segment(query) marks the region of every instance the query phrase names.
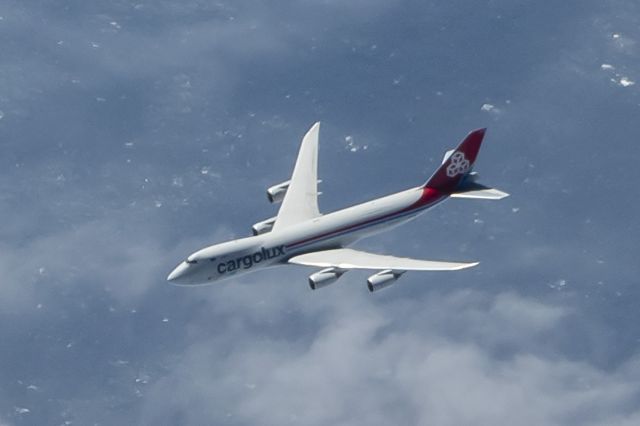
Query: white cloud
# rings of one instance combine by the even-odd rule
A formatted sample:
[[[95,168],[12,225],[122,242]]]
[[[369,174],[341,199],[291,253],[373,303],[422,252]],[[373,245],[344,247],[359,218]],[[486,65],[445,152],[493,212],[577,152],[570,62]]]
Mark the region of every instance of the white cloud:
[[[228,328],[225,322],[209,323],[219,330],[188,347],[176,363],[166,366],[167,375],[152,384],[146,396],[141,422],[146,424],[178,414],[185,424],[197,424],[205,420],[219,423],[227,419],[236,424],[355,424],[484,425],[507,424],[535,425],[600,424],[618,418],[620,423],[638,415],[633,408],[625,408],[640,389],[633,379],[615,371],[607,372],[560,355],[548,356],[538,353],[529,345],[552,345],[546,336],[562,325],[561,319],[570,312],[509,293],[493,299],[481,293],[464,291],[445,296],[434,294],[411,301],[401,300],[377,305],[364,294],[342,287],[340,297],[332,301],[319,300],[320,307],[306,311],[307,300],[291,319],[305,329],[282,340],[260,335],[244,326]],[[234,311],[234,324],[252,316],[252,296],[247,292],[243,300],[228,300],[218,292],[212,311],[223,305]],[[292,302],[274,298],[263,318],[272,318]],[[514,350],[507,352],[496,351],[495,341],[514,346]],[[273,296],[278,287],[269,285],[260,290]],[[459,323],[452,330],[450,321]]]
[[[568,335],[588,335],[590,345],[598,345],[599,332],[590,330],[588,322],[574,321],[580,307],[541,302],[512,292],[494,293],[499,285],[480,275],[483,291],[426,292],[421,286],[407,293],[400,287],[369,296],[361,280],[350,274],[335,286],[317,293],[309,291],[303,271],[284,268],[201,289],[166,288],[165,275],[181,257],[208,241],[218,241],[232,234],[225,229],[210,237],[201,233],[197,241],[166,242],[164,238],[175,223],[159,223],[140,206],[152,199],[163,205],[159,215],[178,205],[159,183],[150,194],[132,189],[139,181],[115,158],[99,158],[113,168],[107,179],[119,206],[135,200],[138,227],[125,225],[131,218],[124,211],[95,213],[103,207],[85,184],[72,177],[77,156],[48,173],[68,179],[58,192],[40,191],[36,208],[57,203],[64,214],[91,211],[91,219],[75,217],[61,225],[56,214],[40,216],[53,220],[42,234],[35,236],[31,224],[12,217],[24,213],[19,207],[9,212],[4,225],[21,244],[3,246],[0,267],[3,278],[0,303],[3,313],[22,313],[20,325],[31,332],[30,321],[37,316],[52,327],[26,334],[16,345],[41,349],[29,352],[47,359],[54,354],[62,364],[75,366],[75,356],[93,360],[96,352],[115,347],[113,365],[96,364],[95,378],[69,368],[70,387],[63,400],[52,403],[51,393],[67,375],[53,370],[38,380],[43,402],[62,405],[76,424],[129,423],[143,404],[139,423],[338,424],[636,424],[640,419],[637,410],[637,363],[633,360],[601,367],[588,364],[589,354],[567,353],[566,345],[585,343]],[[8,126],[26,101],[35,101],[21,111],[42,111],[38,98],[47,96],[61,109],[83,104],[72,96],[85,96],[107,108],[119,95],[140,96],[139,103],[127,104],[153,123],[138,129],[142,138],[157,138],[173,125],[166,117],[197,112],[201,116],[182,125],[197,126],[214,116],[206,105],[220,105],[229,120],[245,121],[224,98],[248,78],[236,68],[263,65],[265,57],[280,61],[284,79],[291,77],[288,54],[301,52],[301,40],[332,40],[322,34],[338,34],[350,24],[355,42],[367,47],[374,38],[381,53],[396,41],[360,33],[359,22],[371,29],[389,1],[362,8],[363,3],[327,2],[338,19],[280,16],[289,10],[226,11],[225,19],[217,20],[197,9],[203,2],[180,4],[168,1],[145,4],[140,8],[124,5],[126,16],[92,16],[92,20],[32,14],[17,31],[23,41],[24,28],[32,29],[34,48],[19,51],[26,56],[10,56],[0,87],[8,106],[2,124]],[[508,245],[501,273],[520,278],[526,286],[501,285],[526,291],[537,285],[548,292],[544,275],[565,274],[568,265],[582,264],[584,252],[574,249],[582,240],[548,242],[540,229],[553,223],[541,223],[530,206],[530,216],[518,214],[524,238]],[[553,109],[549,79],[572,77],[575,55],[587,56],[583,69],[594,74],[593,57],[611,58],[619,69],[633,69],[586,37],[575,37],[578,49],[559,65],[552,48],[550,62],[530,69],[544,71],[539,77],[521,76],[503,95],[543,101],[522,113],[524,123],[546,121],[553,127],[567,112]],[[86,313],[69,309],[105,292],[111,296],[94,304],[135,304],[148,299],[147,309],[121,320],[124,330],[114,329],[112,320],[85,325]],[[183,200],[213,197],[210,178],[219,170],[199,163],[192,166],[192,180],[173,170],[174,190]],[[149,165],[164,157],[173,160],[158,142],[152,149],[136,142],[135,148],[156,159],[135,167],[153,180],[167,171]],[[40,185],[36,177],[47,170],[29,168],[8,184],[19,199],[25,185]],[[96,122],[78,123],[52,123],[61,128],[78,126],[77,145]],[[158,20],[152,27],[135,27],[135,11]],[[262,122],[282,129],[292,118],[267,115]],[[23,407],[19,392],[7,390],[5,403]],[[32,148],[32,153],[52,165],[51,150]],[[449,209],[439,217],[457,225],[464,221]],[[561,275],[551,280],[568,278],[572,292],[581,285],[574,276]],[[502,109],[488,103],[480,108],[491,117]],[[61,356],[53,347],[68,345],[71,338],[72,347]],[[58,104],[60,95],[73,93],[68,104]],[[529,230],[540,233],[541,242],[532,241]],[[37,369],[28,365],[18,371],[27,375]],[[510,79],[498,76],[496,91]],[[325,98],[316,111],[331,109]],[[407,287],[421,279],[404,277]],[[29,415],[43,414],[35,403]],[[45,127],[34,114],[33,127]],[[54,305],[63,319],[50,315]],[[265,102],[275,99],[257,90]],[[529,128],[510,121],[507,127]],[[187,14],[202,21],[185,22]],[[202,209],[209,222],[216,217]],[[233,187],[227,193],[245,193]],[[9,31],[15,23],[2,23]]]
[[[497,117],[501,115],[504,111],[503,109],[498,107],[493,104],[488,103],[484,103],[481,107],[480,110],[484,112],[488,113],[495,117]]]
[[[618,83],[620,86],[625,87],[635,85],[635,82],[627,77],[621,77]]]
[[[39,236],[18,247],[3,246],[3,255],[0,261],[0,273],[3,277],[0,303],[5,313],[34,312],[40,302],[47,307],[57,303],[66,303],[63,295],[83,287],[86,292],[108,292],[117,301],[127,304],[133,304],[154,285],[165,285],[166,272],[188,251],[187,247],[194,246],[193,242],[181,241],[179,245],[169,250],[161,246],[155,238],[159,224],[150,224],[134,233],[126,233],[127,226],[122,225],[126,215],[114,213],[108,218],[76,224],[72,227]]]

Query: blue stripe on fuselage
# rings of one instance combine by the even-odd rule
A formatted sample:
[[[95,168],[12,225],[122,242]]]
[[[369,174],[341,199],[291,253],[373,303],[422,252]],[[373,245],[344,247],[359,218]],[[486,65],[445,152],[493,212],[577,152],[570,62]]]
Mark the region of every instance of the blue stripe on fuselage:
[[[324,240],[341,236],[349,233],[354,232],[370,227],[405,217],[413,214],[417,214],[422,211],[434,205],[436,203],[431,203],[412,210],[406,211],[401,210],[398,212],[389,216],[384,216],[378,219],[374,219],[369,222],[365,222],[361,224],[353,225],[342,231],[334,231],[325,235],[322,235],[298,242],[286,245],[287,249],[304,247],[308,245],[317,243]]]

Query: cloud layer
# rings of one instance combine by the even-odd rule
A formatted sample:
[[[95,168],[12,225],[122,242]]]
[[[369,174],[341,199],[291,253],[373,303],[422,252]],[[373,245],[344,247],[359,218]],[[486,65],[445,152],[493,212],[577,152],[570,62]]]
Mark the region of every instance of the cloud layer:
[[[634,425],[640,421],[637,338],[637,253],[639,204],[634,198],[638,95],[637,28],[638,5],[630,0],[574,2],[548,6],[528,2],[450,3],[304,1],[265,6],[258,2],[212,3],[199,1],[26,3],[0,0],[0,33],[5,41],[0,59],[0,141],[2,145],[0,191],[4,225],[0,230],[0,377],[0,424],[187,424],[349,424],[459,425],[464,424]],[[167,286],[165,276],[183,257],[204,245],[248,234],[250,224],[275,214],[264,198],[264,188],[288,178],[301,134],[316,120],[323,120],[319,169],[323,179],[321,206],[324,212],[423,182],[448,149],[471,128],[490,126],[478,167],[484,181],[512,193],[512,197],[496,204],[451,201],[411,224],[359,244],[368,250],[416,257],[482,261],[479,268],[454,274],[406,274],[398,284],[382,292],[368,295],[363,274],[350,271],[335,286],[312,293],[306,285],[307,268],[279,268],[212,287],[189,289]]]

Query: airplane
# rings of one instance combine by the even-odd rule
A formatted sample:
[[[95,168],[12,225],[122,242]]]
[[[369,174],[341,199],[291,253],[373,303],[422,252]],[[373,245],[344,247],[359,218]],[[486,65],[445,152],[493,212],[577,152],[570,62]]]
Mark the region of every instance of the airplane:
[[[390,229],[407,222],[449,198],[463,198],[499,200],[509,195],[505,192],[479,184],[473,167],[487,129],[478,129],[469,133],[456,148],[445,153],[442,163],[432,176],[423,185],[327,214],[321,214],[318,207],[318,189],[317,164],[320,122],[311,127],[302,140],[291,179],[266,189],[269,202],[282,203],[276,216],[252,225],[253,236],[238,239],[209,246],[190,255],[168,275],[167,280],[176,285],[204,285],[278,265],[291,264],[323,268],[309,276],[308,283],[313,291],[336,282],[347,270],[358,269],[377,271],[366,280],[370,293],[389,286],[407,271],[455,271],[475,266],[479,262],[454,262],[421,260],[370,253],[346,247],[358,240]]]

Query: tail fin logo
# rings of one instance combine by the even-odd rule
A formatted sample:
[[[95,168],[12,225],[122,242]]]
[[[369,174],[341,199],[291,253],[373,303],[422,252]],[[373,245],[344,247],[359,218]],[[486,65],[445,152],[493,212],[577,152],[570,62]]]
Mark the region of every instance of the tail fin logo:
[[[470,168],[470,162],[466,158],[463,152],[457,151],[451,155],[450,159],[450,163],[446,169],[446,173],[448,177],[454,177],[458,175],[467,173]]]

